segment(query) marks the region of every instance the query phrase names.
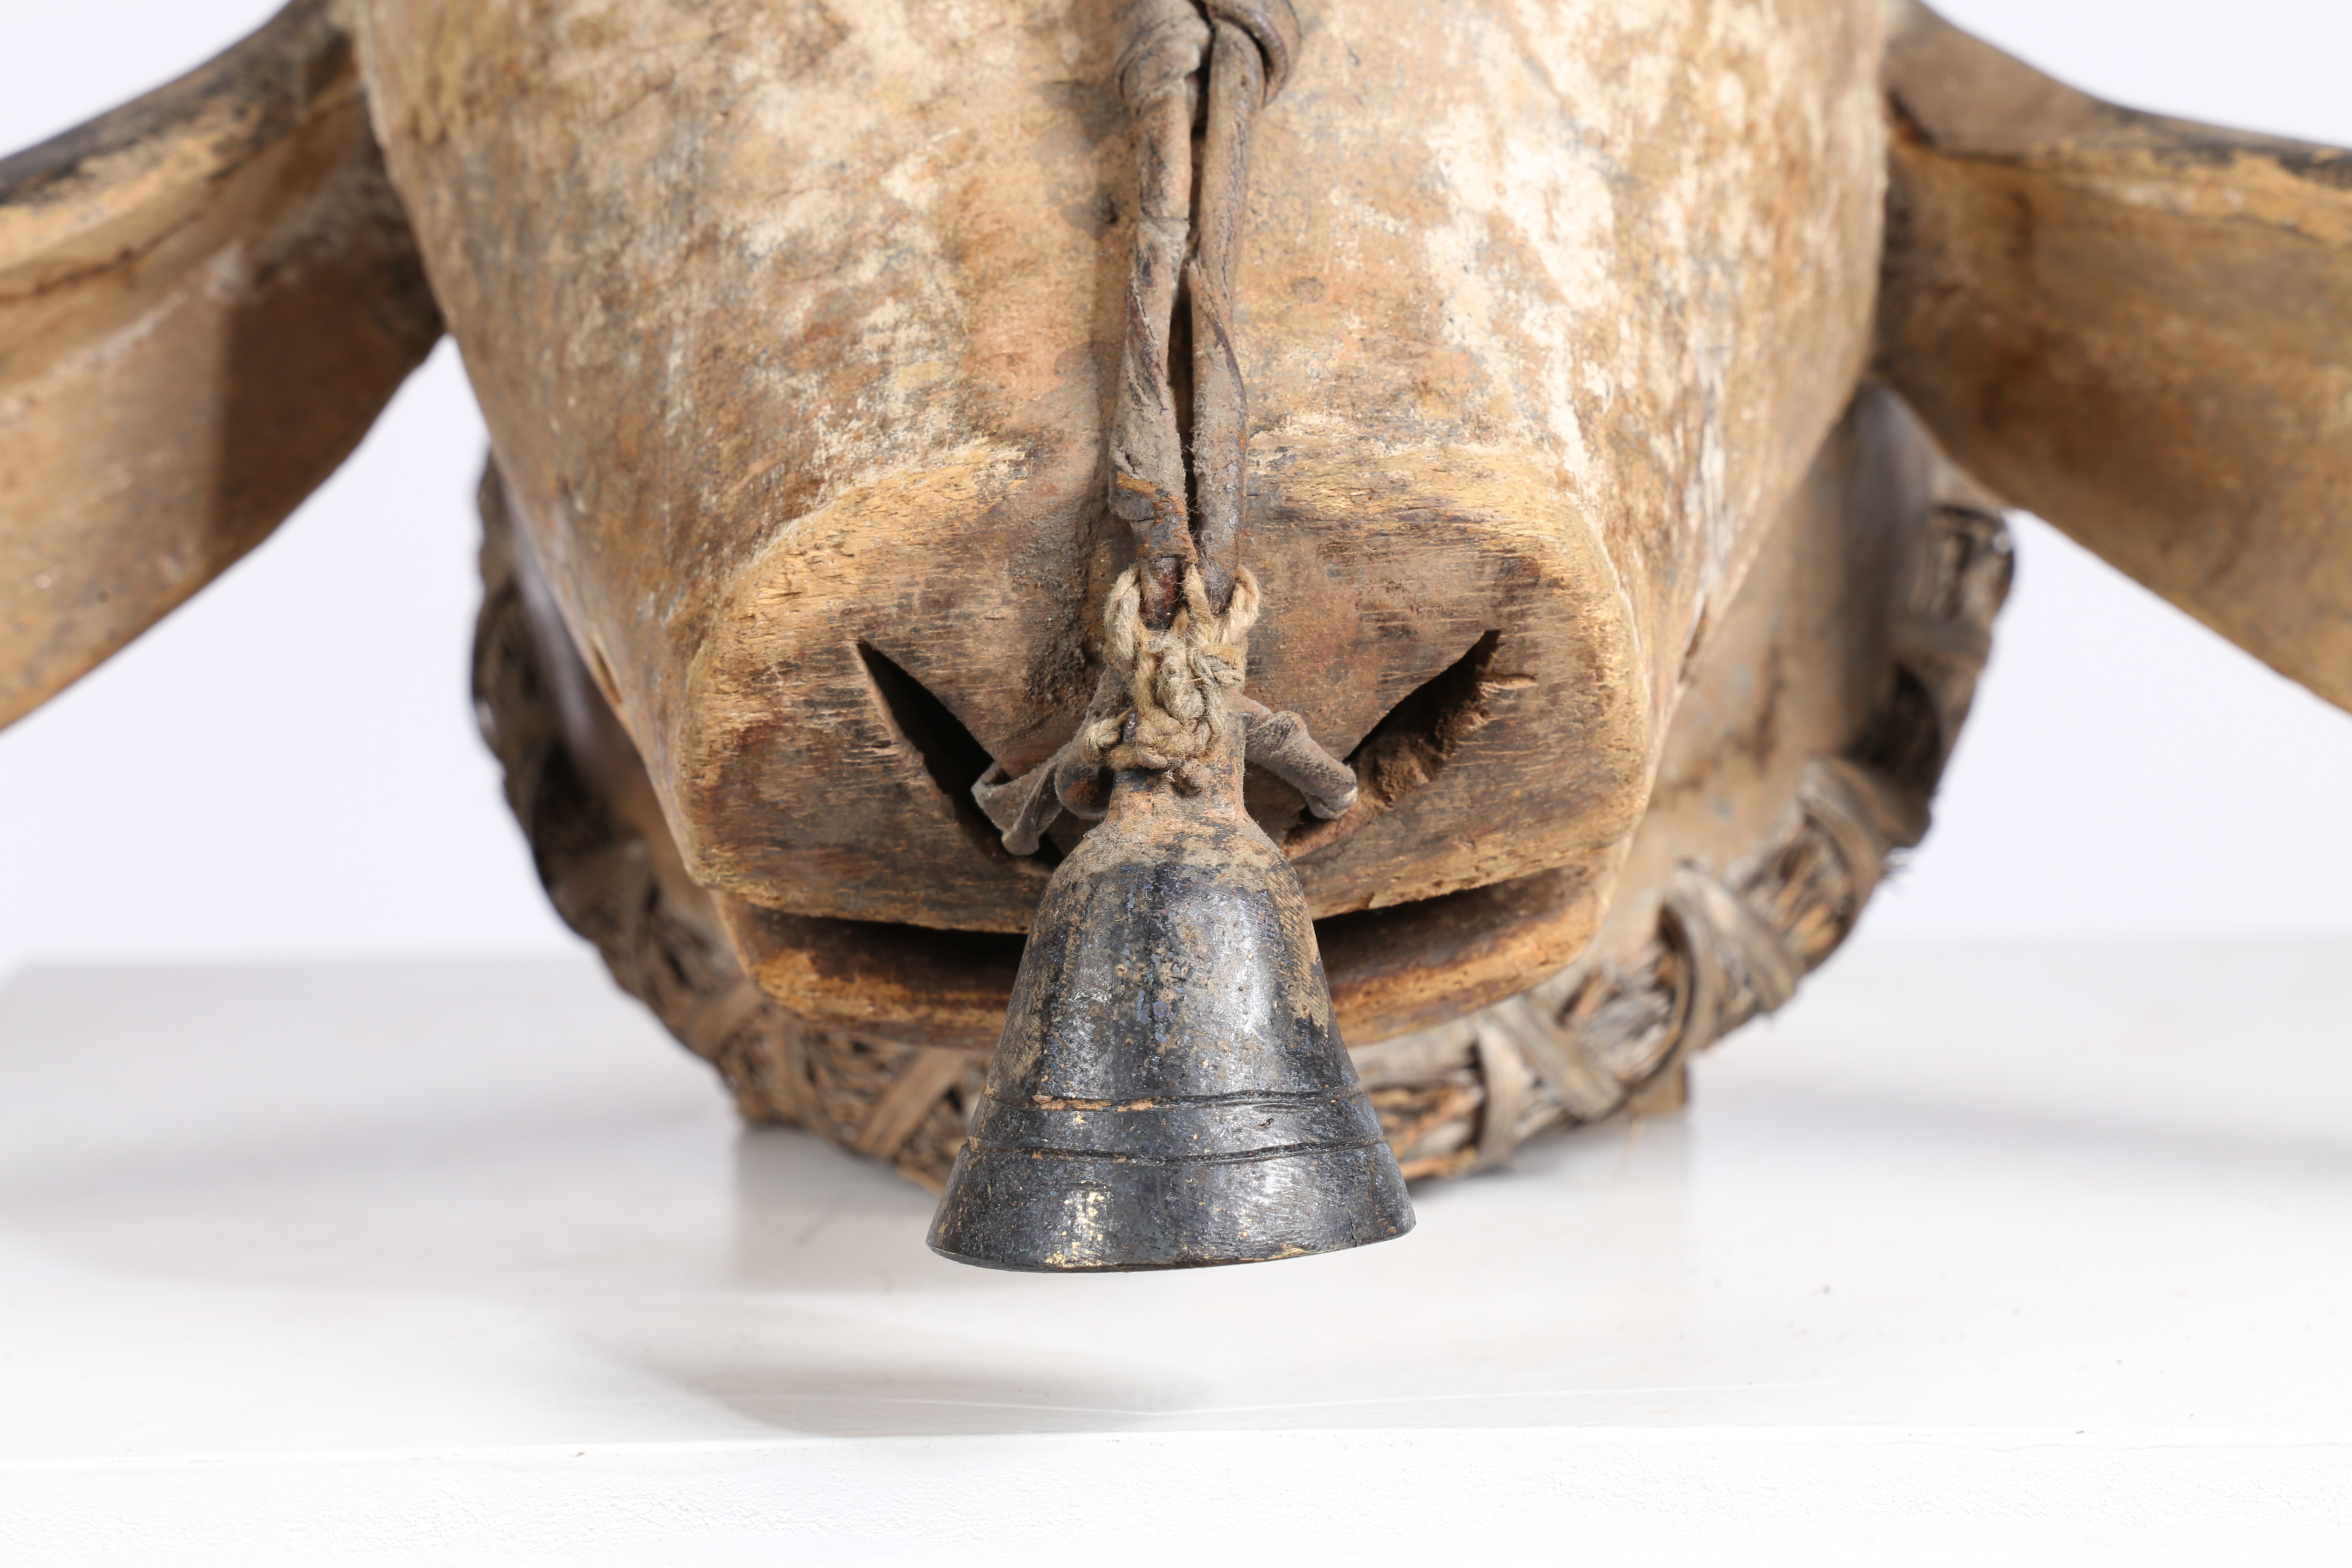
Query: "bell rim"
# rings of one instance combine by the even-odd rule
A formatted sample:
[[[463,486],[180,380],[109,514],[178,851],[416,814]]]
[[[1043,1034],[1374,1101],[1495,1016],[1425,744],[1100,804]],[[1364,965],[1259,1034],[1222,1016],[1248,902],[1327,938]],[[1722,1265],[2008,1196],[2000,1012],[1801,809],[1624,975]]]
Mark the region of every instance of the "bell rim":
[[[931,1251],[950,1260],[1011,1273],[1137,1272],[1276,1261],[1350,1249],[1402,1237],[1414,1228],[1416,1218],[1404,1179],[1384,1138],[1250,1155],[1146,1161],[1107,1154],[979,1148],[969,1139],[959,1152],[925,1241]],[[1300,1208],[1290,1198],[1295,1180],[1320,1185],[1319,1198]],[[1084,1220],[1046,1222],[1045,1214],[1066,1215],[1079,1194],[1091,1194]]]

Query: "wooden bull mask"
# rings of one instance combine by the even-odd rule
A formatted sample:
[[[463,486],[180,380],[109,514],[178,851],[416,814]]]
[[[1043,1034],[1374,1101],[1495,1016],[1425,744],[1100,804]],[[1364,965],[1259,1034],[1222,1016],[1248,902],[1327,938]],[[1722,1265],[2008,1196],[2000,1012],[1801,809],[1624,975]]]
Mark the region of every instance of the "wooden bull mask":
[[[1489,1164],[1538,1128],[1675,1101],[1687,1053],[1781,1001],[1851,929],[1891,849],[1917,840],[2009,578],[1998,495],[2041,513],[2124,571],[2333,702],[2352,704],[2352,157],[2127,111],[2075,94],[1903,0],[1314,0],[1185,4],[1003,0],[300,0],[211,66],[0,166],[0,723],[19,717],[140,633],[260,540],[340,462],[444,330],[456,336],[492,436],[478,679],[486,730],[557,906],[757,1118],[796,1121],[937,1185],[963,1139],[1042,892],[1090,826],[1065,799],[1089,723],[1119,744],[1119,584],[1160,634],[1195,563],[1215,614],[1247,564],[1245,816],[1294,874],[1369,1103],[1409,1176]],[[1209,40],[1168,57],[1156,26]]]

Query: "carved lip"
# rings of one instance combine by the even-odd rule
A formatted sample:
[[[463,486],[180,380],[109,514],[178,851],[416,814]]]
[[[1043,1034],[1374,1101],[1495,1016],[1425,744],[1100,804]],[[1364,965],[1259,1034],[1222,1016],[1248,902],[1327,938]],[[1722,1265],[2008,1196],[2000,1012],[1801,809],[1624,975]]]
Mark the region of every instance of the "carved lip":
[[[1517,994],[1575,961],[1599,927],[1609,879],[1595,868],[1577,867],[1316,921],[1317,939],[1341,1036],[1363,1044],[1433,1025]],[[719,910],[756,980],[783,1007],[816,1025],[905,1042],[986,1052],[994,1049],[1008,1007],[1024,942],[1017,935],[788,914],[722,896]]]

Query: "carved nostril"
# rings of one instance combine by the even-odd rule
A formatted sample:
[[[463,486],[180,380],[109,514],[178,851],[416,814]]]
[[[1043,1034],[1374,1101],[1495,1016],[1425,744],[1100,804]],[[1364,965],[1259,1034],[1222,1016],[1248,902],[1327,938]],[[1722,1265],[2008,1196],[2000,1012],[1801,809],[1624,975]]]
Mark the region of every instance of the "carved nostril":
[[[860,639],[856,647],[876,693],[903,743],[919,759],[928,775],[946,797],[946,806],[964,831],[994,859],[1012,860],[1003,848],[999,832],[980,809],[971,788],[993,764],[993,758],[937,695],[877,648]],[[1043,878],[1055,857],[1042,862],[1015,862]]]
[[[1502,633],[1489,629],[1450,666],[1401,700],[1371,730],[1347,760],[1359,777],[1358,805],[1337,820],[1304,822],[1285,837],[1283,848],[1293,858],[1315,852],[1396,805],[1408,795],[1432,781],[1449,764],[1467,737],[1495,718],[1491,700],[1496,693],[1536,684],[1533,676],[1496,670]]]

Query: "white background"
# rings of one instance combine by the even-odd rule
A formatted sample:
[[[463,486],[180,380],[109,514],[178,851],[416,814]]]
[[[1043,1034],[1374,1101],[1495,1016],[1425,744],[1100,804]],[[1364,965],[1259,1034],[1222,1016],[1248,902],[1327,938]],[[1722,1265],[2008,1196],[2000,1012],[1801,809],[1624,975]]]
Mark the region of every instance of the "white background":
[[[540,893],[468,712],[467,652],[476,597],[471,489],[484,438],[454,356],[446,342],[344,469],[269,542],[110,664],[0,738],[0,975],[30,960],[573,950]],[[2352,721],[2266,670],[2031,520],[2019,520],[2021,571],[1979,701],[1938,805],[1938,830],[1872,909],[1864,938],[2352,931]],[[2140,106],[2352,146],[2352,102],[2341,77],[2352,49],[2352,8],[2336,0],[1954,0],[1947,16],[2080,86]],[[26,145],[194,65],[269,14],[263,0],[77,0],[73,5],[13,5],[0,26],[0,149]]]

